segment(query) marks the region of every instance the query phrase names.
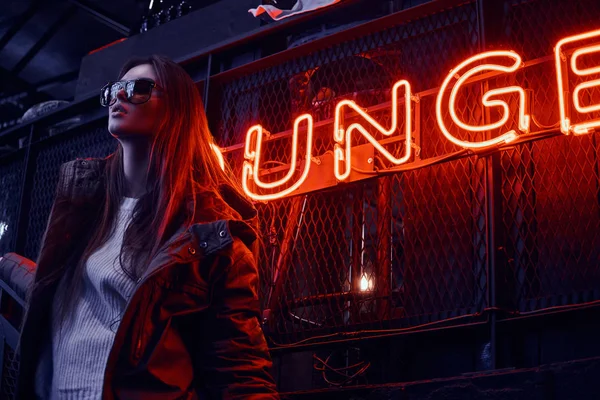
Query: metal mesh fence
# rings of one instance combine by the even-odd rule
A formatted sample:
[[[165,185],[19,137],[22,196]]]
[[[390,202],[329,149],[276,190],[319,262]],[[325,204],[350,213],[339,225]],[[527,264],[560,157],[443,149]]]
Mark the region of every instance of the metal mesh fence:
[[[600,270],[598,135],[593,134],[582,137],[561,137],[517,145],[502,151],[496,158],[476,157],[462,158],[421,169],[258,204],[266,246],[261,260],[263,307],[268,310],[268,332],[274,343],[290,344],[309,338],[326,340],[334,332],[405,327],[480,313],[490,306],[489,285],[496,278],[499,306],[524,313],[554,305],[573,304],[600,298]],[[243,140],[248,129],[259,122],[273,138],[263,143],[263,162],[274,181],[287,173],[292,142],[291,130],[294,118],[308,112],[315,118],[313,156],[321,157],[333,148],[332,128],[335,105],[342,99],[354,100],[384,126],[389,126],[390,89],[396,80],[407,79],[419,97],[414,117],[417,152],[410,161],[427,160],[461,150],[442,135],[434,113],[438,87],[450,69],[468,57],[482,51],[477,6],[473,1],[364,36],[312,51],[307,55],[240,76],[212,83],[212,98],[219,98],[220,112],[212,117],[216,135],[237,175],[241,176]],[[600,6],[594,2],[542,1],[509,2],[500,37],[501,47],[517,51],[530,64],[515,74],[497,76],[466,86],[455,107],[464,123],[481,124],[483,120],[497,121],[501,115],[497,110],[487,111],[481,104],[482,95],[491,88],[520,85],[532,96],[533,132],[558,127],[558,110],[552,49],[561,37],[595,28]],[[498,136],[500,129],[470,137],[471,141]],[[384,146],[394,154],[400,154],[403,143],[397,142]],[[496,258],[495,276],[489,276],[490,259]],[[489,231],[495,232],[495,251],[491,252]],[[375,167],[386,168],[391,165],[376,157]],[[589,101],[592,105],[599,95],[592,89]],[[517,95],[506,101],[518,109]],[[518,119],[512,115],[511,126],[517,129]],[[365,138],[357,138],[353,146],[366,143]],[[490,198],[489,187],[495,187],[495,198]]]
[[[24,165],[24,160],[22,154],[18,154],[10,158],[6,164],[0,164],[0,254],[4,254],[14,249],[16,239],[18,218],[18,213]]]
[[[3,343],[4,348],[2,366],[2,375],[0,385],[0,393],[2,399],[13,399],[15,395],[15,391],[19,368],[19,362],[18,357],[14,351],[10,347]]]
[[[258,205],[263,231],[268,238],[261,262],[264,308],[270,310],[269,334],[273,340],[287,343],[342,330],[377,329],[413,325],[482,311],[487,305],[486,193],[482,160],[465,159],[428,168]],[[390,89],[398,79],[407,79],[412,83],[414,93],[434,87],[457,60],[479,52],[476,6],[470,3],[321,50],[300,58],[220,85],[221,111],[217,137],[222,148],[240,143],[249,127],[259,122],[272,133],[289,131],[293,118],[308,111],[315,119],[313,154],[322,155],[334,148],[331,133],[335,104],[342,99],[350,98],[363,108],[390,102]],[[420,156],[427,158],[458,150],[456,146],[441,139],[434,116],[422,113],[422,129],[427,135],[428,146],[421,149]],[[264,158],[276,166],[289,163],[290,134],[264,144]],[[241,150],[229,152],[229,161],[239,175],[243,159]],[[371,114],[385,127],[391,122],[388,107]],[[478,112],[477,102],[468,102],[461,114],[466,119]],[[422,97],[418,106],[423,110],[433,106],[435,97]],[[386,146],[390,152],[399,154],[404,144],[394,143]],[[356,145],[365,144],[366,139],[356,139]],[[274,180],[286,174],[285,168]]]
[[[31,195],[29,225],[27,229],[24,256],[32,259],[36,259],[39,249],[40,241],[44,232],[55,194],[56,185],[60,165],[78,157],[104,157],[115,151],[117,141],[107,132],[105,119],[93,124],[72,131],[65,136],[43,141],[38,144],[32,154],[34,161],[33,167],[35,171]]]
[[[523,312],[554,306],[584,302],[600,298],[600,220],[598,163],[599,159],[598,134],[577,137],[559,137],[519,146],[501,153],[503,218],[505,241],[505,267],[508,275],[507,286],[510,294],[506,304]],[[550,55],[554,45],[563,37],[598,28],[597,20],[600,15],[600,3],[589,1],[576,2],[558,1],[513,1],[507,19],[508,36],[511,47],[530,59]],[[553,62],[549,61],[528,68],[516,78],[526,87],[534,88],[533,112],[536,116],[535,124],[541,129],[558,126],[558,96],[554,85],[556,73]],[[596,89],[588,92],[590,104],[600,102],[600,91]],[[587,60],[597,63],[597,58]]]

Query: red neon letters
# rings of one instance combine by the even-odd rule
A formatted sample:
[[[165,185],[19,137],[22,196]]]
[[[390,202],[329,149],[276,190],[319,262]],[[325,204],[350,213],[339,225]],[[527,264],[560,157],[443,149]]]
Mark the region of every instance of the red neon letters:
[[[520,86],[509,86],[492,89],[484,93],[481,100],[484,107],[498,108],[502,111],[500,119],[494,122],[472,125],[464,122],[457,113],[456,100],[459,91],[468,81],[478,78],[482,73],[503,74],[513,74],[523,66],[521,57],[513,51],[489,51],[471,57],[459,64],[445,77],[436,99],[436,116],[438,125],[442,133],[449,141],[464,148],[483,148],[513,141],[518,137],[516,130],[511,128],[508,122],[512,112],[517,118],[517,130],[524,133],[529,133],[531,116],[525,90]],[[401,79],[392,87],[391,104],[391,125],[387,128],[383,126],[352,100],[342,100],[336,105],[333,126],[334,149],[334,175],[338,182],[348,180],[351,169],[352,136],[357,131],[388,161],[396,165],[407,163],[411,157],[412,133],[412,96],[410,82]],[[600,66],[582,67],[581,59],[600,52],[600,29],[561,39],[555,47],[555,64],[560,116],[560,129],[565,134],[586,134],[600,126],[600,116],[589,114],[600,111],[600,103],[594,104],[582,100],[587,91],[600,86],[600,77],[579,83],[569,92],[569,77],[575,77],[578,82],[591,75],[600,75]],[[262,126],[256,125],[248,130],[245,142],[242,185],[247,195],[257,201],[267,201],[293,194],[305,181],[309,173],[312,156],[313,120],[311,115],[305,114],[297,118],[294,123],[289,170],[283,178],[268,182],[260,179],[261,151],[264,140]],[[367,129],[378,131],[382,135],[389,137],[396,136],[405,141],[404,154],[399,157],[393,156]],[[306,132],[306,148],[303,167],[296,181],[290,185],[292,178],[297,175],[298,143],[301,125]],[[483,141],[465,140],[470,134],[500,129],[501,134],[495,138]],[[366,128],[362,123],[356,122],[344,127],[344,109],[350,109],[366,122]],[[507,102],[500,98],[518,95],[518,110],[511,110]],[[402,87],[404,108],[399,109],[399,89]],[[404,130],[400,133],[398,120],[400,116],[404,118]],[[260,194],[254,189],[268,189],[268,194]],[[450,117],[444,117],[446,109]]]
[[[411,102],[411,91],[409,82],[405,80],[400,80],[392,88],[391,112],[392,122],[390,128],[386,129],[359,107],[354,101],[348,100],[343,100],[338,103],[335,110],[334,133],[334,137],[336,142],[334,150],[334,174],[339,181],[343,181],[350,175],[351,167],[350,163],[351,159],[351,138],[352,134],[355,130],[360,132],[384,157],[394,164],[398,165],[406,162],[410,158],[411,152],[411,135],[412,131]],[[405,154],[400,158],[396,158],[389,152],[359,123],[354,123],[345,129],[341,124],[343,107],[346,106],[352,109],[362,117],[373,127],[386,136],[390,136],[396,133],[398,125],[398,90],[402,85],[404,89],[405,143]],[[344,172],[340,172],[340,162],[345,162]]]
[[[581,69],[578,65],[578,58],[583,55],[596,53],[600,52],[600,44],[579,47],[572,53],[570,63],[570,72],[567,67],[568,50],[564,48],[575,43],[588,43],[592,39],[600,40],[600,30],[596,30],[589,32],[572,36],[563,39],[558,42],[555,48],[555,57],[557,84],[558,90],[561,131],[565,134],[573,133],[577,135],[589,133],[595,128],[600,126],[600,119],[595,119],[572,123],[576,118],[575,113],[569,113],[570,108],[567,102],[569,91],[569,72],[578,77],[583,77],[594,74],[600,73],[600,66]],[[600,79],[596,79],[581,83],[575,87],[572,93],[573,105],[577,113],[581,114],[585,114],[600,110],[600,104],[584,106],[580,104],[581,90],[589,89],[600,86]]]
[[[436,103],[436,115],[438,124],[442,132],[448,140],[462,147],[469,148],[480,148],[498,144],[502,142],[507,143],[515,139],[517,135],[515,131],[511,130],[493,139],[481,142],[471,142],[457,139],[448,131],[442,115],[442,99],[451,80],[456,76],[457,80],[451,91],[448,106],[452,121],[462,129],[468,132],[482,132],[503,127],[509,118],[510,113],[508,104],[501,100],[490,100],[490,97],[516,92],[519,96],[519,130],[525,132],[529,131],[530,116],[526,113],[526,99],[524,89],[518,86],[512,86],[491,90],[485,93],[482,98],[483,105],[487,107],[503,107],[503,116],[498,122],[482,125],[469,125],[462,122],[456,113],[455,103],[458,90],[469,78],[481,72],[490,71],[495,71],[508,73],[516,71],[522,64],[520,56],[512,51],[491,51],[476,55],[466,60],[449,73],[441,86]],[[500,57],[513,59],[513,63],[508,67],[496,64],[483,64],[472,68],[460,75],[464,68],[478,61],[489,58],[498,58]]]
[[[312,146],[313,122],[312,115],[306,114],[300,116],[295,120],[293,134],[291,164],[288,173],[282,178],[276,181],[268,183],[260,181],[259,173],[261,150],[263,139],[263,130],[262,126],[258,125],[251,127],[246,136],[246,140],[244,152],[245,161],[243,167],[242,185],[244,190],[248,196],[256,200],[263,201],[271,200],[288,195],[298,188],[305,180],[310,169]],[[296,171],[298,144],[299,128],[302,121],[306,121],[307,126],[306,131],[307,138],[306,145],[305,164],[300,178],[292,185],[274,194],[261,195],[252,191],[248,184],[250,178],[258,187],[270,189],[285,185],[292,177]],[[255,146],[251,143],[255,137]]]

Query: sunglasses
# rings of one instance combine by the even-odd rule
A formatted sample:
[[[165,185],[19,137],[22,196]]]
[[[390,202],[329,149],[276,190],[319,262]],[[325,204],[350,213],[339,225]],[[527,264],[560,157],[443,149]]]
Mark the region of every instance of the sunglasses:
[[[122,89],[125,90],[127,101],[133,104],[141,104],[147,102],[151,96],[153,88],[161,89],[153,80],[142,78],[138,79],[122,81],[110,82],[101,89],[100,96],[100,102],[103,107],[108,107],[113,105],[116,101],[118,92]]]

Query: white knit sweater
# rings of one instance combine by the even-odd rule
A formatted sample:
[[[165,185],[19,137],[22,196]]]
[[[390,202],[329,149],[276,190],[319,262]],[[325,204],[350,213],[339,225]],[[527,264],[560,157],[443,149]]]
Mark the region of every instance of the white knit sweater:
[[[74,310],[66,319],[60,332],[56,316],[57,311],[56,300],[53,307],[52,330],[52,362],[53,370],[51,386],[48,382],[42,383],[46,388],[37,388],[38,394],[50,390],[49,398],[64,400],[89,400],[101,398],[105,367],[122,314],[135,285],[134,281],[122,272],[118,257],[121,249],[124,233],[131,219],[131,214],[138,199],[125,197],[120,206],[114,233],[105,244],[90,256],[85,266],[81,295]],[[57,288],[57,295],[63,295],[63,280]]]

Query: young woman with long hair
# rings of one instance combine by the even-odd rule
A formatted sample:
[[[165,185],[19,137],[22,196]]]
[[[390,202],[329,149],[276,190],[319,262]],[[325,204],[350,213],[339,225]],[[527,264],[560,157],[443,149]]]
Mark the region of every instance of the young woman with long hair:
[[[222,167],[216,154],[199,93],[192,79],[180,66],[163,56],[128,61],[117,79],[101,89],[101,103],[109,109],[108,131],[118,141],[116,152],[103,159],[79,159],[62,164],[56,194],[40,250],[19,345],[21,364],[16,398],[87,399],[118,399],[279,398],[270,371],[272,364],[259,320],[257,251],[258,237],[256,211],[235,181],[228,166]]]

